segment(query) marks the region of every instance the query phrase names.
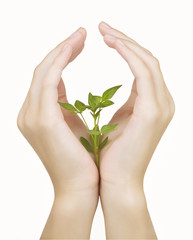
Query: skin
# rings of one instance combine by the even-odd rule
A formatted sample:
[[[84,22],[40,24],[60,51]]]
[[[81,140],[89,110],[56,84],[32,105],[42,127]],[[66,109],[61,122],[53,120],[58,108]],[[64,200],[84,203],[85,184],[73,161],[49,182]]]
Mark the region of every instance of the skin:
[[[57,101],[67,102],[65,87],[61,75],[64,68],[79,55],[83,48],[86,37],[86,29],[80,28],[74,35],[68,38],[49,53],[35,69],[31,85],[24,103],[18,115],[17,123],[20,130],[40,158],[49,174],[53,184],[55,193],[55,198],[51,212],[41,237],[41,239],[59,238],[66,239],[70,238],[75,239],[89,239],[92,222],[97,205],[99,196],[98,189],[99,174],[92,155],[88,153],[84,147],[80,144],[79,139],[80,136],[87,138],[86,128],[79,117],[60,107]],[[64,46],[68,47],[64,50]]]
[[[148,211],[143,188],[143,181],[145,172],[151,158],[162,136],[173,116],[175,111],[175,107],[174,102],[167,88],[163,78],[158,60],[147,50],[121,32],[102,22],[99,26],[100,33],[102,34],[105,43],[111,48],[115,49],[123,58],[128,64],[134,76],[134,81],[130,96],[126,102],[114,115],[109,123],[110,124],[118,123],[117,130],[108,134],[110,140],[109,144],[100,152],[100,175],[101,179],[100,186],[100,195],[105,221],[107,239],[157,239]],[[103,138],[107,137],[104,134]]]
[[[133,84],[132,90],[127,102],[114,114],[109,124],[118,123],[116,131],[107,134],[110,141],[100,153],[100,179],[98,170],[94,162],[94,157],[92,153],[88,153],[79,141],[80,135],[88,139],[86,127],[78,115],[72,114],[58,105],[57,101],[68,102],[64,83],[61,77],[62,72],[66,66],[80,54],[83,48],[86,37],[86,30],[81,28],[51,51],[35,69],[31,85],[17,119],[18,128],[33,148],[43,163],[51,178],[55,193],[55,198],[51,212],[43,231],[41,239],[89,239],[91,227],[99,196],[99,190],[105,221],[106,235],[107,239],[157,239],[148,211],[145,196],[143,190],[143,180],[146,169],[155,149],[174,114],[175,108],[174,102],[167,88],[163,78],[158,60],[147,50],[119,31],[102,22],[99,26],[99,30],[108,46],[116,50],[128,64],[135,78]],[[103,139],[107,136],[103,135]]]

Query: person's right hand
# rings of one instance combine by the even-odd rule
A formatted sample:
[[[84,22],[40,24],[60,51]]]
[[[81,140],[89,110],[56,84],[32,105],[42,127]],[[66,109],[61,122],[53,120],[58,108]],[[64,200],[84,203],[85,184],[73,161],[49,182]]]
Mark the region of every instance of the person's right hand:
[[[86,37],[86,31],[84,28],[80,28],[73,34],[51,51],[35,69],[31,85],[24,103],[18,115],[17,123],[20,130],[24,136],[39,156],[48,172],[53,182],[55,192],[66,191],[66,189],[72,190],[73,189],[78,190],[90,188],[98,189],[98,179],[99,181],[98,171],[92,156],[81,144],[79,139],[81,135],[88,139],[86,127],[80,118],[76,115],[60,107],[57,101],[63,102],[67,102],[65,87],[61,75],[64,68],[79,55],[83,48]]]
[[[79,239],[89,239],[92,222],[99,198],[98,189],[99,174],[92,155],[88,153],[79,140],[80,136],[88,137],[86,128],[84,124],[77,115],[71,113],[61,107],[58,102],[67,102],[65,87],[61,75],[64,68],[79,55],[83,48],[86,37],[86,33],[85,29],[81,28],[51,51],[35,69],[31,85],[24,103],[18,115],[17,122],[19,129],[36,152],[43,163],[49,174],[53,183],[55,193],[55,197],[52,209],[41,237],[43,239]]]

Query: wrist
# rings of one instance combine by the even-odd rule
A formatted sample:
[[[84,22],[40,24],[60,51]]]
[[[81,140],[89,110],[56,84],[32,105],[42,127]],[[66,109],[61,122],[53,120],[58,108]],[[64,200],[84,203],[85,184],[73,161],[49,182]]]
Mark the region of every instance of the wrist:
[[[89,194],[94,194],[94,193],[99,191],[99,175],[96,179],[92,179],[88,177],[82,178],[81,179],[77,178],[67,180],[65,179],[58,181],[52,181],[54,189],[55,195],[56,196],[64,196],[76,194],[80,193],[82,194],[86,193],[85,194],[91,193]]]
[[[108,182],[102,181],[100,188],[100,195],[102,208],[105,222],[107,239],[157,239],[149,214],[148,210],[145,196],[141,182],[133,182],[129,184],[119,184],[112,184]]]
[[[75,193],[62,196],[60,195],[56,195],[54,201],[52,210],[57,213],[61,214],[61,216],[66,217],[64,218],[69,217],[71,219],[75,219],[77,220],[83,218],[92,220],[92,216],[93,217],[97,207],[98,201],[98,197],[95,193],[95,195],[91,194],[88,192],[82,192],[80,193]]]
[[[89,239],[92,223],[97,206],[98,200],[98,188],[90,190],[84,191],[80,191],[62,192],[55,194],[55,197],[51,212],[47,221],[46,225],[42,234],[41,239],[48,239],[52,238],[54,239],[58,238],[63,239]]]
[[[109,203],[107,202],[112,202],[112,198],[113,200],[113,204],[127,208],[133,207],[136,206],[146,207],[146,200],[145,195],[143,190],[143,186],[140,182],[136,182],[131,184],[126,183],[112,184],[111,183],[102,181],[100,185],[100,193],[101,203],[102,205],[110,208]]]
[[[63,208],[67,208],[71,210],[72,212],[75,211],[76,213],[76,209],[89,208],[87,207],[91,206],[95,212],[96,207],[98,202],[99,194],[98,186],[94,186],[91,188],[85,188],[81,189],[67,188],[66,186],[65,190],[55,191],[55,193],[54,204],[59,207]]]
[[[144,192],[143,187],[143,177],[139,178],[141,177],[131,177],[126,180],[124,178],[123,180],[119,179],[120,180],[112,179],[107,179],[101,178],[100,185],[100,195],[101,193],[114,192],[118,192],[121,194],[125,194],[125,192],[131,193],[135,195],[136,194],[142,193]]]

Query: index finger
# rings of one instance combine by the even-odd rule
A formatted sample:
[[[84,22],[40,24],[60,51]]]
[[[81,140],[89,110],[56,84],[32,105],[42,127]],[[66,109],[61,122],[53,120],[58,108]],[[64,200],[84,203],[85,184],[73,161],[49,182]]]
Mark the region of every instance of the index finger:
[[[66,44],[70,43],[73,48],[73,50],[71,58],[69,61],[70,63],[77,55],[78,52],[79,54],[79,49],[82,49],[86,38],[86,30],[83,28],[81,27],[78,29],[73,33],[66,39],[59,44],[52,50],[48,53],[38,66],[39,67],[39,71],[44,72],[49,68],[56,57],[64,46]],[[77,41],[77,38],[79,38],[79,41]]]
[[[79,55],[82,50],[84,46],[84,42],[86,37],[86,31],[84,28],[80,28],[72,34],[65,40],[56,46],[53,50],[49,52],[46,56],[36,68],[34,71],[34,73],[33,77],[29,91],[30,92],[29,97],[33,99],[32,100],[31,102],[36,103],[34,102],[38,103],[41,93],[42,88],[43,80],[50,67],[54,61],[54,60],[58,55],[65,44],[70,44],[72,47],[72,53],[70,58],[67,64],[71,61],[78,55]]]
[[[52,109],[52,111],[55,107],[58,99],[58,85],[60,81],[62,72],[63,70],[67,65],[71,57],[73,49],[71,45],[66,43],[58,55],[53,62],[43,80],[40,102],[40,108],[43,110]]]
[[[155,88],[152,79],[152,74],[150,70],[141,57],[136,54],[132,49],[127,47],[122,40],[118,39],[115,39],[115,44],[111,47],[116,49],[116,50],[123,58],[128,64],[129,66],[131,71],[136,79],[137,95],[142,97],[145,100],[147,100],[151,101],[156,99],[155,92]],[[106,41],[110,40],[111,36],[107,34],[104,40],[108,44]]]

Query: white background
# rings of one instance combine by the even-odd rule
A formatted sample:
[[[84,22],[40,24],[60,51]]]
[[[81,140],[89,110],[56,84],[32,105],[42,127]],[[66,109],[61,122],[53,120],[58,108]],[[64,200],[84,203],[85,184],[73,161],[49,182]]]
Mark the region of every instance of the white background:
[[[0,194],[0,239],[31,240],[39,239],[51,208],[54,196],[51,182],[47,173],[35,152],[17,129],[16,118],[28,91],[34,69],[49,51],[66,38],[79,27],[85,27],[88,33],[85,48],[79,57],[66,68],[63,74],[63,78],[66,85],[69,102],[73,103],[77,99],[86,102],[89,90],[94,94],[100,94],[109,87],[123,84],[114,97],[115,104],[106,110],[106,114],[102,116],[101,124],[107,123],[113,114],[128,98],[133,78],[127,64],[115,51],[106,46],[98,30],[98,23],[103,20],[133,38],[153,53],[159,60],[166,83],[176,103],[176,112],[173,119],[161,140],[147,170],[145,178],[145,191],[150,214],[157,234],[160,240],[175,239],[193,239],[193,196],[192,192],[193,180],[193,155],[192,151],[193,137],[193,72],[192,62],[193,56],[193,35],[192,31],[193,15],[192,1],[158,1],[154,0],[138,1],[109,0],[97,1],[88,0],[50,1],[1,1],[0,6],[0,42],[0,145]],[[99,203],[93,223],[91,239],[101,240],[105,239],[105,233],[103,216],[100,204]]]

